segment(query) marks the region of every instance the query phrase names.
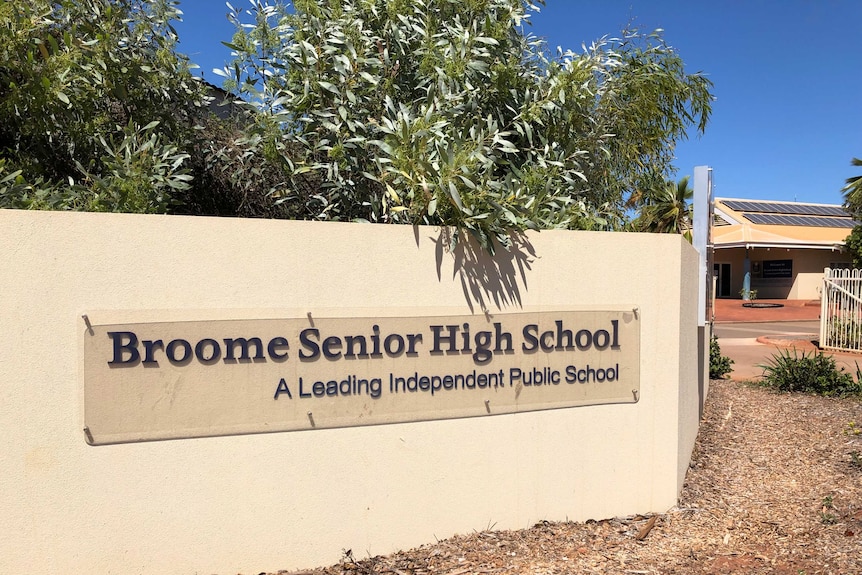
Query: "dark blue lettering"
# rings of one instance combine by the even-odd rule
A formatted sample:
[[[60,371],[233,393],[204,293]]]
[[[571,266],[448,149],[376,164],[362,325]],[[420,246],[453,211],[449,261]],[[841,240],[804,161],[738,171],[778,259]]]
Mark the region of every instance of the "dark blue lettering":
[[[389,334],[384,341],[384,348],[388,356],[400,356],[404,350],[405,346],[404,338],[398,334]]]
[[[555,349],[558,351],[573,349],[573,335],[571,330],[563,329],[563,324],[562,320],[556,320],[555,322],[557,329],[557,344]]]
[[[182,364],[189,361],[193,354],[191,345],[188,341],[181,339],[177,339],[171,341],[167,346],[166,351],[166,355],[169,361],[174,364]],[[183,349],[183,355],[181,358],[177,358],[176,351],[179,346]]]
[[[448,352],[452,353],[457,351],[456,342],[457,332],[459,328],[457,325],[441,326],[443,325],[433,325],[429,327],[432,331],[434,336],[434,343],[431,352],[433,354],[437,354],[442,353],[441,346],[442,342],[448,342],[449,346]],[[445,336],[441,334],[444,327],[449,330],[449,335]]]
[[[300,397],[304,398],[308,398],[311,397],[311,393],[307,392],[304,391],[303,386],[304,385],[302,377],[300,377],[299,380],[299,393]]]
[[[287,351],[281,352],[288,349],[289,347],[288,341],[283,337],[275,337],[268,343],[267,350],[268,354],[275,362],[287,358]]]
[[[280,394],[285,393],[287,394],[289,399],[292,399],[292,395],[285,379],[281,378],[275,393],[274,398],[276,400],[278,399]]]
[[[498,322],[494,323],[495,331],[495,347],[494,349],[495,353],[502,352],[512,352],[513,348],[512,337],[511,333],[502,331],[502,324]],[[505,350],[501,344],[504,340],[506,344]]]
[[[583,351],[588,349],[592,346],[593,334],[588,330],[584,329],[577,332],[575,339],[575,343],[579,350]],[[586,338],[586,341],[583,339]]]
[[[145,351],[145,355],[144,359],[142,363],[146,365],[149,364],[154,364],[158,365],[157,361],[154,357],[154,353],[156,349],[164,350],[164,345],[162,339],[153,341],[145,340],[144,339],[143,343]]]
[[[347,358],[363,357],[368,357],[366,339],[364,336],[345,336],[345,343],[346,349],[344,353],[344,357]],[[356,344],[359,344],[359,352],[356,354],[355,348]]]
[[[249,360],[249,348],[253,345],[255,349],[254,360],[260,360],[264,359],[262,342],[257,336],[249,339],[243,338],[226,338],[223,340],[226,348],[224,361],[232,361],[237,359],[235,356],[236,347],[239,346],[240,350],[240,354],[239,359],[245,361]],[[270,346],[273,344],[270,341]]]
[[[315,340],[319,338],[319,331],[315,328],[306,328],[300,332],[300,344],[310,352],[306,353],[301,348],[299,351],[300,359],[307,360],[312,360],[318,358],[320,354],[320,349],[318,344]],[[314,341],[311,337],[315,337]]]
[[[372,327],[372,334],[370,338],[372,342],[373,349],[372,350],[371,357],[376,357],[374,358],[382,357],[382,354],[380,350],[380,339],[379,326],[375,324]]]
[[[542,333],[540,340],[540,346],[543,351],[548,352],[554,350],[554,346],[553,342],[554,336],[554,332],[550,331],[547,331]]]
[[[522,351],[527,352],[532,352],[538,350],[539,343],[537,335],[538,331],[538,324],[529,324],[523,327],[522,334],[525,342],[522,345]]]
[[[113,359],[107,363],[110,365],[127,365],[137,363],[140,358],[140,354],[137,348],[138,339],[135,333],[131,332],[108,332],[107,335],[113,340]],[[128,358],[123,360],[123,357],[127,352]],[[123,344],[123,339],[128,340]]]
[[[324,356],[328,359],[338,359],[341,355],[341,351],[340,351],[342,343],[340,338],[336,336],[331,336],[324,339],[322,346]]]
[[[595,348],[599,350],[603,350],[607,348],[610,343],[610,333],[606,330],[597,330],[593,335],[593,344]]]
[[[480,331],[475,334],[475,340],[476,350],[472,356],[475,362],[481,365],[488,363],[491,359],[493,355],[490,346],[492,339],[492,332],[488,331]]]
[[[416,348],[417,343],[422,343],[422,334],[407,334],[408,344],[407,355],[413,356],[417,355]]]
[[[209,365],[219,360],[221,356],[221,349],[219,344],[216,340],[207,338],[208,339],[203,339],[198,342],[195,347],[195,356],[202,364]],[[208,357],[205,356],[205,352],[208,345],[211,349],[211,355]]]

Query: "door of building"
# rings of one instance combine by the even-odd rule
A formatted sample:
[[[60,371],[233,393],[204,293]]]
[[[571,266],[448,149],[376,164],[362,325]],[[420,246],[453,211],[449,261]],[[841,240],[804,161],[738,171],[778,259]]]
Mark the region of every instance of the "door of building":
[[[728,263],[714,263],[714,275],[716,278],[716,297],[731,297],[731,265]]]

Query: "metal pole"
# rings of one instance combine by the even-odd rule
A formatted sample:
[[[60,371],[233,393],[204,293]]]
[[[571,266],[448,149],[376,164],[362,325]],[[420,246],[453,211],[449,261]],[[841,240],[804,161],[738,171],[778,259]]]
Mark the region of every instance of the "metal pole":
[[[699,255],[700,264],[699,268],[698,325],[702,327],[711,322],[712,310],[712,300],[711,296],[713,283],[712,278],[712,254],[713,250],[712,239],[713,210],[712,185],[712,168],[705,166],[698,166],[694,168],[693,233],[693,244]]]

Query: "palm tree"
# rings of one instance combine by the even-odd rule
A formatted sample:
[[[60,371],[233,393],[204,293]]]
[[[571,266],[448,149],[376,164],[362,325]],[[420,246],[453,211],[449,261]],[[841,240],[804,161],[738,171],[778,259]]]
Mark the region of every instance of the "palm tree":
[[[846,179],[846,184],[842,189],[845,199],[845,207],[854,215],[858,217],[862,214],[862,176],[855,176]],[[862,167],[862,159],[857,158],[853,158],[851,162],[852,166]]]
[[[693,197],[693,190],[689,185],[689,177],[685,176],[676,183],[667,180],[659,189],[649,191],[646,195],[646,200],[641,209],[641,213],[635,221],[634,228],[639,231],[666,233],[676,233],[685,234],[690,240],[691,220],[691,209],[690,202]]]

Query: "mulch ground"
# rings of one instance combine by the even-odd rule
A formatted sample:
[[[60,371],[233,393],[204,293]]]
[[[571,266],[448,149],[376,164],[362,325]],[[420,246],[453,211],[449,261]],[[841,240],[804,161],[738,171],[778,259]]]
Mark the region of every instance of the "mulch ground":
[[[862,574],[862,401],[776,393],[745,383],[724,380],[713,381],[689,472],[678,505],[662,515],[626,517],[588,523],[539,523],[530,529],[515,531],[486,531],[452,538],[390,555],[363,559],[347,553],[339,564],[304,572],[309,575],[431,574],[514,573],[547,574],[578,573],[625,574],[716,574],[735,573],[795,575]]]

